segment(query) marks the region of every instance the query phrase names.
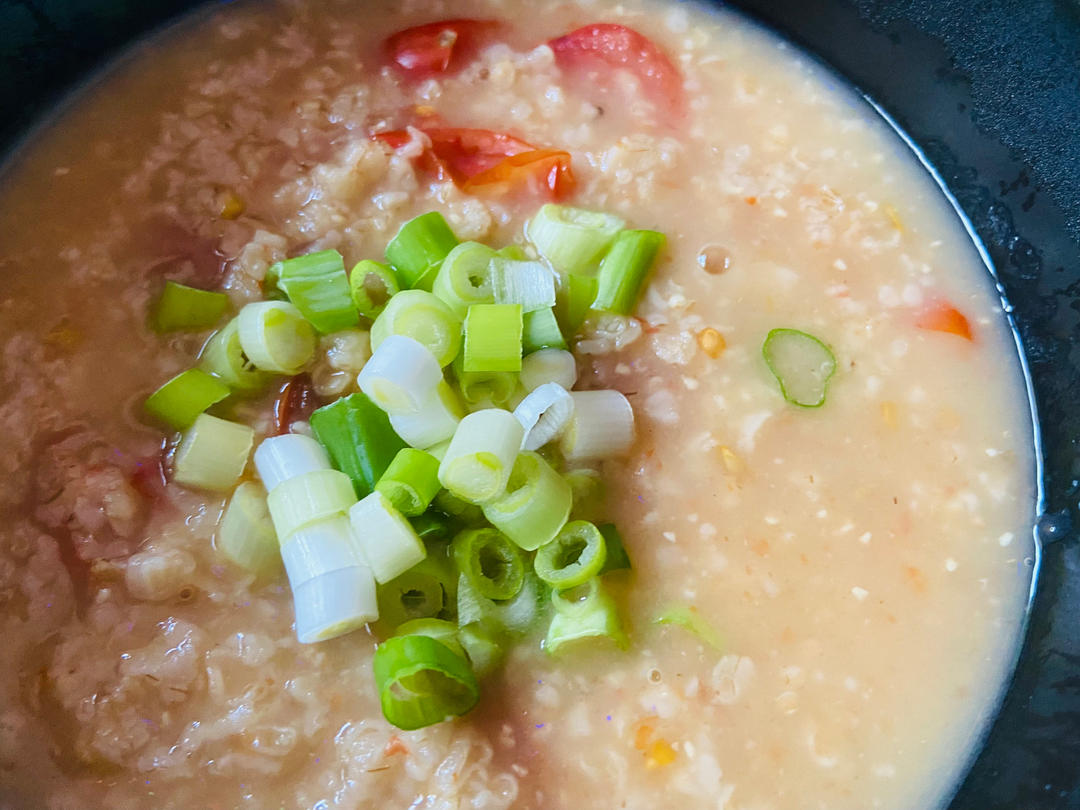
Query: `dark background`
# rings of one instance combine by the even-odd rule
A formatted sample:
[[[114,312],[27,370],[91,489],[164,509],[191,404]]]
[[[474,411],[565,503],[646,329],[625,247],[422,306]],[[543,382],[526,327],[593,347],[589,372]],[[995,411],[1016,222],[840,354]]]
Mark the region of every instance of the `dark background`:
[[[744,0],[734,3],[824,59],[887,110],[919,145],[963,207],[993,260],[1002,292],[1010,303],[1030,368],[1043,436],[1046,508],[1037,528],[1044,552],[1039,588],[1020,665],[997,722],[950,810],[1080,810],[1080,552],[1078,546],[1080,483],[1080,32],[1080,4],[1066,0]],[[0,154],[46,109],[118,47],[197,3],[190,0],[0,0]]]

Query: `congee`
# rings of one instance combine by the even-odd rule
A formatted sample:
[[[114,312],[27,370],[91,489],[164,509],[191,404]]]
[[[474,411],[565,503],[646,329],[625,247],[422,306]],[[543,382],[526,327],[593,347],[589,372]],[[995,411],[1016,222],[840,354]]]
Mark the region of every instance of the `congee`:
[[[599,0],[284,0],[218,7],[139,44],[30,137],[4,170],[0,200],[0,514],[0,619],[5,649],[0,684],[0,806],[7,808],[472,808],[926,809],[946,803],[993,713],[1014,656],[1031,579],[1035,467],[1023,376],[1002,306],[959,219],[917,160],[860,97],[798,51],[732,13],[677,3]]]

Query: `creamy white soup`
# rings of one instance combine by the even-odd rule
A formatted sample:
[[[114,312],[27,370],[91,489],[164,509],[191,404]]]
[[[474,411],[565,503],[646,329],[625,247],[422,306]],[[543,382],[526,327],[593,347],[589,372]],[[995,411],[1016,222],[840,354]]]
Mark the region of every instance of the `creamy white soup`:
[[[6,648],[0,679],[0,808],[527,808],[924,809],[947,803],[992,714],[1014,656],[1031,579],[1035,472],[1025,386],[1007,321],[970,237],[924,168],[863,100],[801,53],[735,14],[676,2],[413,0],[397,3],[296,0],[218,7],[138,46],[29,139],[0,177],[0,624]],[[353,400],[387,340],[361,311],[296,328],[320,333],[297,367],[275,372],[242,344],[258,383],[202,402],[184,420],[174,404],[147,413],[146,397],[179,373],[206,365],[207,339],[265,298],[304,303],[285,261],[325,251],[346,270],[383,255],[403,224],[432,211],[442,215],[454,239],[504,251],[503,272],[540,273],[559,302],[460,305],[464,364],[482,355],[480,312],[550,312],[574,356],[563,390],[616,392],[600,412],[616,434],[632,409],[634,432],[614,437],[585,431],[586,396],[536,458],[576,482],[572,518],[617,526],[632,569],[596,574],[613,626],[555,649],[547,586],[518,634],[498,634],[490,667],[469,644],[433,642],[480,692],[414,729],[379,703],[389,689],[372,667],[396,627],[357,607],[350,623],[313,633],[290,557],[254,573],[223,554],[223,512],[247,492],[264,511],[268,472],[247,451],[277,433],[327,440],[314,409]],[[598,213],[630,231],[665,235],[645,282],[570,315],[570,279],[530,225],[548,202]],[[436,489],[463,493],[448,461],[473,414],[509,431],[531,377],[510,369],[506,395],[473,396],[438,443],[415,439]],[[240,435],[232,472],[191,470],[191,423],[204,408]],[[161,330],[164,283],[226,295],[198,299],[202,322]],[[456,528],[481,510],[439,493],[425,514]],[[513,549],[533,584],[544,551]],[[537,344],[530,332],[504,358],[513,370]],[[442,359],[454,398],[464,381],[453,351]],[[579,270],[582,279],[616,271],[609,238],[601,265]],[[460,592],[437,616],[465,624]],[[380,565],[369,549],[350,565],[366,572]],[[374,517],[342,530],[362,543]],[[473,492],[489,517],[494,494]],[[420,338],[423,363],[437,352]]]

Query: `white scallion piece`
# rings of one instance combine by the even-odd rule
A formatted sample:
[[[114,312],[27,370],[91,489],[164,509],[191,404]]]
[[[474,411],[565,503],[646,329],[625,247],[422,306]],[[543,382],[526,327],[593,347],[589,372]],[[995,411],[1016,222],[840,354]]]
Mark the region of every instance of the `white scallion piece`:
[[[529,393],[544,383],[555,382],[569,392],[576,383],[578,374],[575,358],[570,352],[562,349],[549,348],[536,351],[523,358],[519,381]]]
[[[367,564],[357,542],[352,533],[350,522],[343,513],[333,517],[315,522],[296,530],[288,540],[281,544],[280,553],[292,590],[305,582],[336,570]]]
[[[395,578],[426,558],[426,549],[407,519],[397,511],[381,492],[375,491],[351,507],[348,513],[354,536],[378,583],[383,584]]]
[[[614,215],[554,204],[543,205],[526,227],[527,236],[541,254],[560,274],[594,274],[601,259],[609,248],[616,235],[626,225],[622,219]]]
[[[534,451],[561,435],[569,423],[574,413],[575,403],[571,395],[559,383],[549,382],[541,385],[527,395],[515,409],[513,414],[521,424],[524,431],[521,449]]]
[[[471,413],[460,422],[439,468],[439,482],[457,497],[475,504],[481,504],[500,496],[504,491],[524,436],[523,426],[512,413],[495,407]]]
[[[348,476],[336,470],[316,470],[288,480],[271,490],[266,501],[280,542],[284,544],[290,540],[293,533],[303,527],[321,520],[343,514],[356,502],[355,490]]]
[[[389,415],[390,424],[399,437],[414,448],[425,450],[452,437],[465,412],[459,397],[455,390],[443,380],[417,413],[393,413]]]
[[[499,304],[521,304],[523,313],[554,307],[556,297],[555,276],[552,270],[541,261],[521,261],[499,257],[491,258],[490,266],[494,301]]]
[[[403,335],[390,335],[383,340],[359,373],[357,381],[359,387],[378,407],[389,413],[417,413],[433,395],[437,386],[443,379],[441,367],[429,349],[414,339]]]
[[[254,453],[254,462],[259,475],[267,491],[272,491],[281,483],[309,472],[331,469],[329,457],[321,444],[309,436],[295,433],[265,438]]]
[[[260,577],[268,576],[280,568],[281,562],[277,538],[266,504],[267,493],[261,484],[253,481],[245,481],[238,485],[232,495],[214,539],[214,547],[231,562],[243,569]]]
[[[336,570],[308,580],[293,590],[296,631],[300,643],[313,643],[328,640],[348,633],[378,619],[378,610],[375,581],[370,568],[366,564]]]
[[[560,446],[566,461],[570,463],[619,455],[628,451],[635,439],[634,415],[631,405],[623,394],[614,390],[570,392],[574,402],[574,413],[561,438]]]
[[[425,451],[433,456],[441,462],[445,456],[451,442],[450,438],[445,440],[425,449]]]
[[[254,431],[251,427],[204,414],[199,415],[191,426],[184,433],[174,456],[173,478],[176,482],[186,486],[209,490],[224,491],[234,487],[245,469],[254,441]]]

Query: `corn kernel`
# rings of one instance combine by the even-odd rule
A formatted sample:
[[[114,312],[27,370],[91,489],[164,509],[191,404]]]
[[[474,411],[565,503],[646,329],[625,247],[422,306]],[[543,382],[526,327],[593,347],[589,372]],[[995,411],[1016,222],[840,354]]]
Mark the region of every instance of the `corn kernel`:
[[[231,189],[225,189],[220,196],[220,207],[219,211],[221,218],[229,220],[235,219],[241,215],[245,208],[243,200]]]
[[[894,206],[890,205],[885,205],[884,210],[891,223],[896,230],[902,232],[904,231],[904,226],[898,212]]]
[[[697,336],[697,341],[699,346],[705,354],[712,358],[717,358],[722,354],[726,347],[726,342],[722,334],[712,327],[707,327],[699,332]]]
[[[881,417],[886,426],[891,429],[895,429],[898,425],[898,411],[896,403],[891,401],[883,401],[880,406]]]
[[[733,450],[726,446],[719,447],[719,453],[724,467],[727,472],[734,475],[741,473],[745,468],[743,461]]]
[[[677,753],[671,745],[664,740],[657,740],[652,745],[649,750],[646,761],[646,767],[652,769],[669,765],[673,763],[677,757]]]

